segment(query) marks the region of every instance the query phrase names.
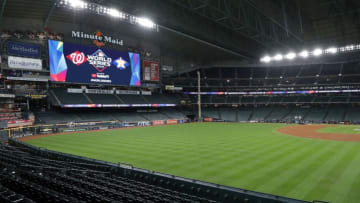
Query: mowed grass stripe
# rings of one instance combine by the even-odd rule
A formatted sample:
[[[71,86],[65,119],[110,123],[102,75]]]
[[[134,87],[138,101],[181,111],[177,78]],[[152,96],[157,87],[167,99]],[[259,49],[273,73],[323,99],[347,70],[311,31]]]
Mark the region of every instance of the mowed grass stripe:
[[[341,159],[346,153],[346,150],[340,150],[343,142],[330,142],[334,144],[327,154],[323,154],[318,160],[318,164],[314,163],[311,168],[309,168],[308,172],[306,177],[304,177],[303,181],[294,187],[292,191],[288,193],[288,196],[296,196],[301,199],[310,200],[324,200],[320,198],[328,193],[328,191],[317,184],[325,177],[328,178],[326,175],[331,169],[337,161]],[[313,186],[319,186],[316,188]]]
[[[234,168],[234,164],[238,165],[241,159],[244,163],[248,162],[243,158],[248,157],[251,159],[264,155],[268,154],[268,152],[274,150],[264,147],[270,143],[262,143],[264,144],[255,145],[251,145],[244,151],[242,147],[236,146],[227,149],[227,153],[220,149],[212,149],[206,148],[207,153],[195,154],[190,158],[190,162],[195,164],[185,164],[180,166],[177,162],[174,164],[180,167],[173,167],[174,165],[170,165],[169,170],[174,169],[177,171],[192,171],[196,176],[197,174],[200,178],[215,177],[212,175],[218,174],[219,168],[222,167],[224,168],[227,167],[223,160],[229,160]],[[281,145],[278,141],[274,141],[274,144],[275,145],[271,145],[274,149]],[[204,165],[210,166],[205,171],[195,169],[204,169]],[[227,157],[233,157],[230,159]],[[200,162],[197,160],[203,160]]]
[[[357,176],[354,176],[353,179],[350,190],[347,191],[345,195],[343,194],[345,197],[345,198],[342,202],[355,202],[359,200],[360,200],[360,194],[359,190],[360,186],[360,170],[357,170]],[[357,165],[357,169],[358,167],[360,165]],[[338,201],[340,202],[342,201]]]
[[[344,202],[346,199],[348,194],[346,192],[351,191],[356,188],[353,188],[353,184],[356,183],[357,178],[360,178],[360,170],[352,170],[355,168],[359,167],[360,159],[360,152],[356,151],[352,160],[343,172],[341,176],[337,178],[336,182],[337,183],[333,184],[332,190],[327,196],[325,199],[330,199],[334,202]],[[360,201],[360,193],[356,191],[357,196],[357,200],[358,198]],[[359,190],[359,187],[356,187],[357,191]],[[357,147],[354,143],[354,147]],[[355,152],[355,148],[353,149]]]
[[[296,160],[304,154],[310,153],[316,150],[316,148],[307,147],[307,143],[301,141],[300,144],[296,143],[296,144],[289,145],[290,150],[284,151],[280,150],[276,152],[277,156],[272,159],[267,161],[260,167],[254,168],[257,173],[250,176],[246,176],[243,180],[247,181],[246,188],[249,188],[255,190],[260,186],[269,180],[281,174],[281,171],[288,170],[291,164],[296,162]],[[275,155],[275,152],[271,153]]]
[[[214,173],[218,173],[214,178],[216,182],[231,184],[229,185],[240,187],[246,187],[247,183],[246,177],[251,176],[254,174],[258,174],[259,169],[266,167],[271,163],[277,161],[282,154],[286,154],[292,152],[294,146],[289,142],[283,148],[284,143],[267,148],[254,152],[255,156],[250,156],[239,159],[235,166],[232,166],[233,168],[230,167],[228,172],[224,171],[224,173],[220,173],[214,168]],[[233,170],[236,166],[240,166],[239,170]],[[277,150],[281,148],[283,150]],[[212,174],[207,174],[210,175]]]
[[[298,147],[304,147],[304,151],[297,151],[297,148],[294,149],[293,157],[287,155],[285,160],[281,162],[277,162],[270,165],[275,167],[269,167],[266,172],[262,174],[263,175],[258,177],[252,182],[257,183],[254,187],[255,190],[260,189],[258,190],[270,191],[277,183],[285,181],[289,179],[291,174],[299,170],[304,162],[313,160],[315,158],[311,155],[315,154],[322,153],[323,148],[322,150],[319,146],[322,144],[320,142],[310,145],[306,144]],[[284,178],[280,179],[277,178],[280,174]],[[262,181],[266,178],[266,182]]]
[[[196,123],[192,124],[154,127],[146,128],[125,129],[102,132],[95,132],[55,136],[28,141],[32,144],[54,150],[114,162],[128,163],[141,168],[232,186],[280,195],[309,200],[323,198],[334,203],[356,202],[359,198],[360,182],[355,178],[360,179],[360,173],[358,169],[360,164],[360,143],[338,142],[307,139],[284,135],[275,131],[284,124],[248,124],[216,123]],[[322,178],[331,178],[330,184],[337,181],[326,189],[317,190],[318,185],[321,185]],[[349,156],[351,152],[355,156],[346,161],[345,166],[341,167],[340,161]],[[318,191],[312,193],[310,190]]]
[[[331,152],[336,144],[337,143],[333,142],[325,147],[318,147],[319,151],[311,155],[306,159],[302,160],[297,166],[296,168],[291,167],[291,170],[287,170],[286,173],[281,173],[287,178],[278,178],[273,180],[266,183],[267,186],[272,188],[269,192],[275,194],[279,193],[288,195],[291,191],[296,190],[296,186],[301,184],[303,181],[307,181],[306,178],[310,172],[319,167],[327,154]]]
[[[357,153],[357,146],[352,146],[350,149],[350,147],[336,153],[337,154],[336,159],[333,159],[332,164],[328,166],[329,171],[324,171],[324,173],[320,180],[318,181],[316,185],[313,185],[313,187],[305,197],[305,199],[309,199],[314,197],[315,196],[320,199],[330,200],[324,197],[331,192],[332,188],[337,182],[340,176],[342,176],[347,167],[353,160],[356,157]]]

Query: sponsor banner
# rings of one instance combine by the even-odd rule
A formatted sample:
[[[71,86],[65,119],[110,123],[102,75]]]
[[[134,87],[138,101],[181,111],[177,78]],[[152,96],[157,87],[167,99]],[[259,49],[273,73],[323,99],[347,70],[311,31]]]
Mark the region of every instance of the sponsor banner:
[[[116,94],[120,94],[131,95],[140,95],[140,91],[128,90],[116,90]]]
[[[15,98],[15,95],[13,94],[6,94],[0,93],[0,98]]]
[[[19,127],[24,126],[33,125],[33,120],[11,120],[13,121],[9,121],[8,120],[7,125],[9,128],[12,127]]]
[[[94,33],[86,33],[79,31],[72,31],[71,34],[72,37],[75,38],[92,40],[93,44],[95,44],[97,47],[101,47],[105,46],[105,43],[108,43],[116,45],[123,46],[124,45],[123,40],[121,40],[111,36],[107,36],[102,33],[103,32],[98,31]]]
[[[79,45],[59,41],[49,40],[49,56],[51,81],[62,82],[87,83],[117,85],[140,86],[140,53],[124,52],[102,48]]]
[[[166,123],[166,124],[170,125],[168,124],[177,124],[179,122],[176,120],[167,120]]]
[[[157,62],[147,61],[143,61],[143,80],[148,81],[159,81],[159,63]]]
[[[78,128],[74,129],[60,129],[61,132],[75,132],[82,131],[86,131],[89,129],[83,128]]]
[[[61,105],[62,108],[107,108],[105,107],[112,108],[129,107],[174,107],[177,105],[175,104],[64,104],[66,105]]]
[[[178,120],[178,123],[182,124],[183,123],[188,123],[190,121],[188,119],[184,119],[182,120]]]
[[[40,130],[40,134],[52,134],[53,133],[53,129],[51,128],[41,128]]]
[[[41,57],[41,49],[40,45],[17,42],[13,42],[11,41],[9,42],[8,43],[8,54],[11,55],[28,57],[39,58]]]
[[[6,79],[11,80],[26,81],[31,81],[44,82],[48,82],[50,78],[46,78],[32,77],[6,77]]]
[[[72,88],[68,88],[67,91],[69,93],[83,93],[83,89]]]
[[[183,89],[183,87],[176,87],[173,85],[166,85],[165,88],[165,90],[180,91],[184,90]]]
[[[206,117],[205,119],[204,117],[204,121],[207,122],[212,122],[214,120],[211,118]]]
[[[172,72],[174,70],[173,66],[167,65],[162,65],[162,69],[160,70],[167,72]]]
[[[33,70],[42,70],[42,62],[40,59],[24,58],[22,57],[8,56],[8,64],[9,68],[16,69]]]
[[[86,89],[85,91],[86,93],[95,94],[113,94],[114,92],[114,90],[109,90],[95,89]]]
[[[82,122],[80,123],[70,122],[65,125],[69,128],[80,126],[92,126],[96,125],[96,122]],[[61,124],[59,125],[64,125],[62,124]]]
[[[142,95],[152,95],[152,92],[151,91],[147,91],[143,90],[141,91]]]
[[[47,97],[47,95],[39,94],[29,94],[25,95],[25,97],[33,99],[42,99]]]
[[[158,112],[158,110],[156,109],[140,109],[136,110],[136,112],[143,113],[151,113]]]
[[[142,86],[148,88],[159,88],[162,86],[158,83],[143,83]]]
[[[250,92],[200,92],[201,95],[275,95],[294,94],[312,94],[331,93],[353,93],[360,92],[360,89],[353,89],[349,90],[308,90],[288,91],[262,91],[254,92],[256,91]],[[184,92],[185,95],[195,95],[200,94],[197,92]]]
[[[137,123],[137,126],[150,126],[151,124],[151,122],[149,121],[141,121]]]
[[[127,123],[122,123],[122,127],[133,127],[137,126],[137,123],[129,123],[125,122]]]
[[[153,127],[154,126],[165,125],[165,121],[163,120],[155,120],[153,121],[152,122]]]

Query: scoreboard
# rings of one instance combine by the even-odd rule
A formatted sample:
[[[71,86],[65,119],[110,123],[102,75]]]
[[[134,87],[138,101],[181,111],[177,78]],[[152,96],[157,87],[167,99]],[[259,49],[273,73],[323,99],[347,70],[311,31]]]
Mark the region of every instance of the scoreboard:
[[[62,82],[85,83],[117,85],[132,86],[140,86],[140,56],[138,53],[128,52],[124,52],[102,48],[86,46],[62,42],[63,41],[48,40],[49,50],[50,74],[51,81]]]

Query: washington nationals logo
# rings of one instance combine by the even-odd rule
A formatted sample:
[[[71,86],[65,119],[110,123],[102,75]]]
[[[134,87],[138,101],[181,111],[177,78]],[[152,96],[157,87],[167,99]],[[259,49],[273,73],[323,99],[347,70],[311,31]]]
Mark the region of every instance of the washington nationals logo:
[[[84,53],[82,52],[76,51],[72,53],[65,57],[68,59],[72,61],[75,65],[79,66],[86,62],[87,60],[87,59]]]

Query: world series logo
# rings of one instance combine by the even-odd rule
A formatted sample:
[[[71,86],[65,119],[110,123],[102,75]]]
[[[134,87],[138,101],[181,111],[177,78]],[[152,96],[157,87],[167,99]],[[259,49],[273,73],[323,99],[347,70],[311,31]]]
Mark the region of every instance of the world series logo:
[[[113,64],[117,69],[121,70],[125,70],[130,64],[125,60],[121,57],[120,57],[113,61],[113,59],[109,57],[100,49],[97,50],[97,51],[90,55],[86,56],[83,52],[77,51],[76,51],[72,53],[65,57],[69,60],[74,64],[78,66],[79,66],[87,62],[94,67],[97,71],[101,73],[102,72]]]

